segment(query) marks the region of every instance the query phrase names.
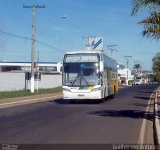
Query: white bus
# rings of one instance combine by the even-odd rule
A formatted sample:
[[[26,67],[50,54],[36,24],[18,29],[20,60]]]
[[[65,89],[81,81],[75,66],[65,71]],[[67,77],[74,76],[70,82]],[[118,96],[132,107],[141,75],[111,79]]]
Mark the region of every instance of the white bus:
[[[140,85],[143,84],[142,76],[138,76],[136,77],[135,78],[134,84],[136,85]]]
[[[92,99],[90,100],[98,99],[104,101],[104,99],[108,96],[114,96],[115,94],[118,90],[118,80],[117,69],[117,65],[116,61],[109,57],[104,54],[103,51],[79,51],[75,52],[69,52],[64,55],[63,63],[62,76],[63,99],[77,100],[78,99]]]

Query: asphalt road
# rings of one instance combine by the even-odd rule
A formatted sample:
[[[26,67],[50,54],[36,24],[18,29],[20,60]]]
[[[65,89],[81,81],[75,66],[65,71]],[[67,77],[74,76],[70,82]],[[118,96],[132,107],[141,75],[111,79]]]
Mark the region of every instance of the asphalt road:
[[[128,144],[137,144],[140,136],[142,124],[143,120],[146,120],[151,125],[153,118],[153,113],[145,112],[150,96],[154,90],[158,85],[146,85],[144,86],[138,86],[134,88],[130,87],[120,89],[118,93],[114,99],[108,99],[103,103],[94,103],[86,102],[88,103],[80,102],[71,104],[67,101],[60,99],[53,101],[32,104],[3,109],[0,110],[0,143],[2,144],[6,143],[27,144],[61,144],[59,143],[68,144],[103,144],[119,144],[123,143]],[[153,141],[153,136],[151,131],[152,125],[149,126],[151,127],[144,132],[148,132],[151,144]]]

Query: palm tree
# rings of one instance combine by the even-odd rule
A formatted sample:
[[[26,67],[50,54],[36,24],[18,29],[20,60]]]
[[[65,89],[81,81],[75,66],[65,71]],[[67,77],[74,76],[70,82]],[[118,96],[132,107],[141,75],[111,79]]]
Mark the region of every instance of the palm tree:
[[[152,68],[155,74],[157,80],[160,81],[160,53],[157,53],[153,58],[152,60],[153,64],[153,68]]]
[[[141,72],[141,68],[142,68],[140,64],[135,64],[134,67],[136,71],[136,72],[138,76]]]
[[[142,32],[143,36],[151,37],[155,39],[159,39],[160,37],[160,0],[133,0],[132,5],[133,5],[132,14],[132,15],[136,15],[139,11],[140,10],[143,8],[145,8],[149,9],[149,16],[145,19],[144,19],[138,23],[141,24],[144,26],[144,31]]]
[[[149,17],[145,19],[138,23],[145,25],[144,26],[144,31],[142,32],[143,36],[152,37],[155,39],[159,39],[160,37],[160,13],[158,12],[153,12]]]
[[[160,0],[133,0],[132,3],[133,7],[132,11],[132,15],[136,15],[140,9],[144,8],[148,8],[150,12],[154,11],[159,9],[160,5]]]

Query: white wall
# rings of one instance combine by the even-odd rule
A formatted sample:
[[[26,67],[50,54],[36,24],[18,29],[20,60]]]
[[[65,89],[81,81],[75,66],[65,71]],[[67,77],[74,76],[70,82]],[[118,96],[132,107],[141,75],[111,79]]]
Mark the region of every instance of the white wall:
[[[0,72],[0,91],[9,91],[25,89],[25,87],[28,89],[30,89],[30,82],[26,82],[28,84],[25,84],[25,77],[25,73],[21,73],[5,72]],[[58,86],[62,86],[62,75],[55,75],[51,74],[53,75],[41,75],[41,81],[38,82],[39,88],[53,88]],[[37,84],[35,80],[35,89]]]
[[[129,69],[119,69],[118,72],[119,75],[120,73],[121,77],[123,77],[127,78],[127,70],[128,72],[128,77],[131,76],[131,70]]]
[[[39,87],[42,88],[51,88],[59,86],[62,86],[62,75],[41,75],[41,81],[38,82]],[[35,81],[35,87],[37,85],[37,81]]]
[[[11,90],[9,91],[24,89],[25,87],[25,79],[24,81],[25,77],[25,74],[23,73],[6,73],[0,72],[0,91],[7,91]]]

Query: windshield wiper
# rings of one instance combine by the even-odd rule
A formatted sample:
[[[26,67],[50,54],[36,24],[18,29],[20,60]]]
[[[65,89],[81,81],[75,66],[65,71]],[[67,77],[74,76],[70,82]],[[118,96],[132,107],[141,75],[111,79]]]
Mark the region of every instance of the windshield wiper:
[[[84,81],[87,85],[88,86],[89,86],[88,82],[86,80],[82,74],[82,76],[78,75],[74,81],[73,80],[72,87],[74,85],[78,78],[80,78],[80,87],[81,85],[82,80],[84,80]]]

